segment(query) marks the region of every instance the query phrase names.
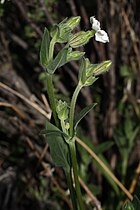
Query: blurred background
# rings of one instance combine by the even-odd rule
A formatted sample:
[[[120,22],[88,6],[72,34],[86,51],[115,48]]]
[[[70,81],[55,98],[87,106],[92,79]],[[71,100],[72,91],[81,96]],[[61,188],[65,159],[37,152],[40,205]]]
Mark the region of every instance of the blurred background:
[[[140,197],[140,182],[139,178],[140,168],[139,164],[140,154],[140,38],[140,1],[138,0],[66,0],[5,0],[5,3],[0,4],[0,210],[34,210],[59,210],[72,209],[67,189],[67,184],[63,170],[60,168],[55,168],[53,163],[49,154],[49,149],[46,141],[41,134],[45,124],[46,118],[50,118],[51,111],[49,107],[46,89],[46,82],[45,75],[42,68],[39,63],[39,53],[42,35],[45,27],[50,28],[54,23],[58,23],[66,17],[77,16],[81,16],[81,22],[76,31],[92,29],[89,20],[90,16],[95,16],[101,23],[101,28],[109,34],[110,42],[106,44],[99,43],[93,39],[83,48],[92,63],[97,63],[109,59],[113,62],[110,71],[100,77],[96,83],[91,87],[84,88],[79,95],[77,106],[77,112],[90,103],[96,102],[99,104],[88,115],[82,122],[79,128],[78,135],[90,147],[113,172],[126,187],[130,192]],[[120,209],[126,198],[123,193],[105,172],[90,156],[81,146],[77,145],[78,153],[79,173],[85,184],[101,204],[103,210],[109,210]],[[77,83],[77,78],[79,67],[79,62],[72,62],[59,69],[54,77],[55,93],[57,98],[65,99],[69,102]],[[82,188],[83,197],[86,203],[86,209],[92,209],[96,204]]]

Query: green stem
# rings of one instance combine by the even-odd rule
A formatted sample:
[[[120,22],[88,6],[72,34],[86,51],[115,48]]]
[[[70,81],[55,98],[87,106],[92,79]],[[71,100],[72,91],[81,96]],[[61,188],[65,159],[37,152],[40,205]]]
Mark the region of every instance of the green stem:
[[[53,117],[55,121],[56,126],[59,127],[60,127],[59,124],[60,126],[56,111],[55,97],[53,89],[53,75],[52,75],[48,73],[46,73],[47,83],[47,89],[50,105],[53,113]],[[53,58],[54,49],[55,41],[52,39],[50,43],[49,52],[49,61],[51,62]]]
[[[70,122],[69,120],[70,128],[70,136],[73,137],[74,133],[74,127],[73,129],[74,119],[74,114],[76,101],[79,93],[82,87],[82,86],[79,82],[75,90],[71,101],[70,112]]]
[[[70,170],[68,172],[67,168],[65,171],[66,175],[69,188],[70,192],[70,195],[73,207],[74,210],[78,210],[76,196],[75,195],[75,191],[73,187],[73,183],[71,175]]]
[[[56,109],[55,98],[53,88],[53,81],[52,80],[53,76],[50,74],[46,73],[47,83],[47,89],[49,100],[53,114],[53,115],[55,122],[56,126],[59,127],[59,121],[57,116]]]
[[[82,197],[80,186],[78,178],[77,162],[76,153],[75,145],[75,141],[73,138],[69,143],[70,152],[71,154],[71,158],[73,170],[74,177],[75,187],[77,197],[80,209],[80,210],[84,210],[84,207]]]

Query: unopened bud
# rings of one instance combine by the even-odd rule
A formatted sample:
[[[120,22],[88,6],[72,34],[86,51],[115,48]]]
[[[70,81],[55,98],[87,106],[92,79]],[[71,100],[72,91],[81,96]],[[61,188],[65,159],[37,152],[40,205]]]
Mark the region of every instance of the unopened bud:
[[[88,77],[94,75],[92,76],[97,76],[109,70],[110,67],[112,62],[109,60],[107,61],[105,61],[99,64],[88,64],[86,70],[86,76]]]
[[[69,27],[70,27],[72,31],[75,27],[77,27],[81,19],[81,17],[79,16],[75,17],[73,17],[69,18],[67,22],[65,24]]]
[[[84,45],[87,44],[91,37],[93,37],[95,33],[94,30],[90,30],[92,31],[86,31],[88,32],[81,31],[77,33],[74,35],[73,36],[70,40],[69,43],[72,48],[76,48]]]
[[[65,101],[63,102],[60,100],[59,99],[56,109],[58,116],[59,119],[62,120],[60,119],[66,120],[68,117],[68,113],[69,109],[68,111],[68,106],[66,102]]]
[[[84,56],[85,52],[75,51],[71,51],[71,52],[67,54],[67,62],[73,61],[74,60],[78,60]]]
[[[93,73],[94,76],[97,76],[108,71],[112,63],[110,60],[106,60],[108,61],[105,61],[99,64],[94,68]]]

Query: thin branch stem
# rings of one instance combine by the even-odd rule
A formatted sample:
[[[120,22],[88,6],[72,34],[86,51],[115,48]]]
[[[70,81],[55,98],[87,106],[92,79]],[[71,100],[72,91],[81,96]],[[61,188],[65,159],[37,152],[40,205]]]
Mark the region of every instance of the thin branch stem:
[[[74,133],[74,127],[73,129],[74,119],[74,114],[76,101],[79,93],[82,87],[82,86],[79,82],[75,90],[71,101],[70,112],[70,122],[69,120],[70,128],[70,136],[73,137]]]

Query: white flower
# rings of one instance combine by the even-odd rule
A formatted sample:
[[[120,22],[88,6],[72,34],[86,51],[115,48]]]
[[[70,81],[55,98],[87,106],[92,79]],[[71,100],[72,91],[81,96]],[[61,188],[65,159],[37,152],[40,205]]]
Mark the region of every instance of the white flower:
[[[98,30],[95,34],[95,40],[103,43],[109,42],[109,38],[107,33],[103,30]]]
[[[92,30],[93,28],[96,32],[97,31],[101,29],[100,27],[100,23],[93,15],[91,18],[90,16],[90,21],[92,25]]]
[[[100,23],[93,15],[91,18],[90,16],[90,21],[92,25],[92,29],[96,31],[95,34],[95,40],[103,43],[109,42],[109,38],[107,33],[103,30],[101,30]]]

